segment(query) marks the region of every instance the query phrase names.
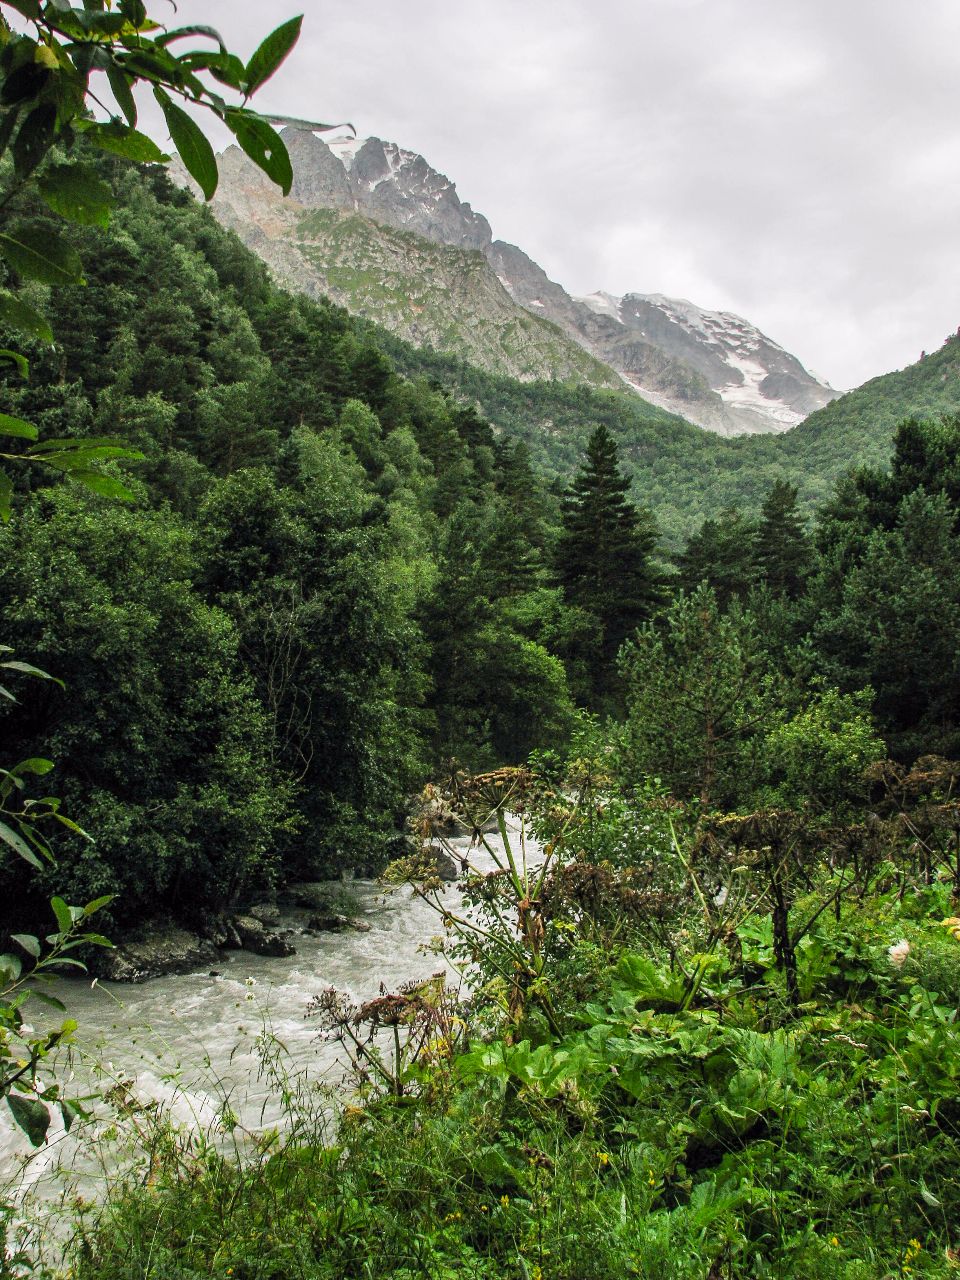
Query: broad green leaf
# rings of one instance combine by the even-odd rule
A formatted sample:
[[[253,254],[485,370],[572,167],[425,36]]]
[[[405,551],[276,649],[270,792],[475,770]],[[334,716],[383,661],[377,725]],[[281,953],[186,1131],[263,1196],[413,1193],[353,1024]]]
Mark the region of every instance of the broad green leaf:
[[[53,343],[53,333],[50,325],[46,318],[18,298],[8,293],[0,293],[0,325],[20,332],[28,336],[47,343]]]
[[[15,234],[0,234],[0,254],[19,274],[52,285],[83,284],[83,279],[80,259],[73,247],[47,229],[41,230],[35,228],[18,230]]]
[[[184,54],[179,61],[192,70],[208,70],[219,81],[237,90],[242,90],[246,73],[244,64],[236,55],[210,52],[199,52]]]
[[[96,945],[107,948],[114,949],[116,944],[102,934],[94,933],[85,933],[82,938],[83,944]]]
[[[0,364],[8,363],[15,365],[22,378],[27,379],[29,375],[29,361],[19,352],[8,349],[0,349]]]
[[[39,0],[6,0],[10,6],[29,20],[34,20],[38,18],[39,14]]]
[[[42,103],[28,113],[18,131],[12,147],[15,171],[21,179],[32,173],[46,156],[55,140],[57,120],[57,109],[53,103]]]
[[[82,468],[78,469],[68,468],[65,472],[70,479],[80,483],[90,491],[104,497],[124,501],[130,501],[133,497],[132,492],[117,478],[95,470]]]
[[[4,822],[0,821],[0,839],[11,848],[24,860],[37,869],[43,868],[40,860],[22,837]]]
[[[0,985],[1,986],[8,982],[14,982],[18,981],[22,973],[23,965],[19,957],[6,953],[0,956],[0,973],[6,975]]]
[[[280,135],[265,121],[255,116],[230,113],[227,117],[227,124],[235,135],[241,148],[281,189],[285,196],[289,193],[293,180],[293,172],[287,149]]]
[[[120,0],[118,7],[121,14],[137,29],[141,28],[147,17],[146,10],[143,0]]]
[[[83,913],[85,917],[89,917],[110,903],[116,895],[108,894],[97,898],[84,906]]]
[[[8,1105],[16,1123],[24,1132],[34,1147],[38,1147],[44,1143],[50,1121],[50,1115],[47,1107],[38,1100],[11,1093],[7,1098]]]
[[[209,141],[194,120],[161,90],[157,89],[155,95],[162,108],[174,144],[187,170],[199,185],[206,199],[211,199],[217,188],[218,176],[215,154]]]
[[[30,998],[38,1001],[61,1012],[65,1011],[66,1007],[62,1001],[36,988],[32,988],[30,992]]]
[[[226,54],[228,51],[223,39],[217,30],[207,25],[189,25],[168,31],[156,39],[155,43],[164,47],[176,40],[196,35],[208,37],[216,42],[219,46],[221,53]]]
[[[60,1100],[58,1105],[60,1110],[65,1132],[69,1132],[75,1119],[81,1114],[80,1110],[74,1105],[66,1100]]]
[[[11,934],[11,940],[18,944],[30,955],[35,958],[40,958],[41,950],[39,941],[34,935],[18,934]]]
[[[85,225],[108,226],[113,199],[111,188],[92,172],[71,164],[61,164],[49,167],[40,179],[38,185],[41,196],[53,210],[69,220]]]
[[[54,766],[52,761],[42,758],[30,758],[18,763],[11,772],[15,775],[20,775],[28,773],[38,776],[44,776],[53,770]],[[33,674],[39,675],[47,679],[52,679],[48,674],[36,668],[26,668]],[[19,669],[24,669],[26,664],[19,664]],[[15,664],[9,663],[4,666],[12,666]]]
[[[85,121],[77,121],[74,127],[85,134],[95,145],[101,149],[138,163],[166,163],[171,158],[148,137],[117,120],[107,124]]]
[[[4,669],[13,670],[48,680],[52,680],[62,686],[62,681],[52,676],[48,673],[32,665],[19,660],[4,661],[1,665]]]
[[[74,921],[71,911],[69,907],[62,898],[56,896],[51,899],[50,905],[56,917],[59,929],[61,934],[67,933],[72,929]]]
[[[38,436],[38,429],[26,421],[4,414],[0,414],[0,435],[36,441]]]
[[[117,103],[127,120],[131,128],[135,129],[138,117],[136,104],[131,87],[123,71],[115,62],[111,61],[106,71],[111,90]]]
[[[299,38],[302,21],[302,14],[281,25],[268,35],[251,57],[246,70],[246,92],[249,97],[272,76],[288,55]]]

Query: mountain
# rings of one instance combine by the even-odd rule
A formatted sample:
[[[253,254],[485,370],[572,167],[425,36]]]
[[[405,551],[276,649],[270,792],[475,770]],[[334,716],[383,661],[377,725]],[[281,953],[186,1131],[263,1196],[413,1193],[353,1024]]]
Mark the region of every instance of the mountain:
[[[287,130],[285,137],[296,177],[286,201],[236,146],[221,156],[221,181],[212,211],[266,261],[280,282],[313,296],[324,295],[420,347],[457,356],[492,373],[524,381],[549,380],[632,390],[650,403],[722,435],[784,431],[839,394],[804,369],[800,362],[746,321],[730,314],[705,311],[686,301],[633,293],[618,298],[602,293],[574,299],[518,247],[494,239],[488,221],[459,198],[454,184],[417,154],[376,138],[334,138],[328,143],[306,130]]]

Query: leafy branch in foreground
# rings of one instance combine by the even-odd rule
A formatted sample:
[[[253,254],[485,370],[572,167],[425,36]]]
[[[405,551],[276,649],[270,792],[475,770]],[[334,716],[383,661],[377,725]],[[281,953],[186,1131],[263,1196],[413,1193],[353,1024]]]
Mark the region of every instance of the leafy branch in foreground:
[[[60,1026],[38,1031],[25,1022],[20,1009],[31,998],[64,1013],[63,1003],[37,987],[65,968],[85,970],[85,966],[72,952],[83,946],[113,946],[103,935],[80,930],[88,919],[113,899],[106,894],[82,907],[70,906],[57,896],[50,901],[58,928],[42,940],[33,934],[11,934],[10,941],[26,956],[26,964],[18,953],[0,954],[0,1099],[6,1099],[14,1120],[36,1146],[44,1140],[50,1121],[50,1103],[57,1103],[66,1129],[82,1110],[77,1102],[64,1098],[57,1082],[45,1086],[38,1078],[38,1066],[58,1045],[69,1042],[77,1023],[67,1018]],[[45,758],[28,758],[8,769],[0,767],[0,844],[37,869],[54,860],[43,827],[55,822],[87,840],[91,839],[76,822],[60,812],[61,801],[56,797],[32,798],[26,794],[29,778],[44,778],[55,766]],[[0,670],[63,683],[29,663],[5,657]],[[0,684],[0,698],[17,701],[9,689]],[[0,656],[13,652],[8,646],[0,646]]]
[[[267,119],[248,106],[249,98],[273,75],[298,41],[302,17],[292,18],[269,34],[246,63],[229,51],[220,34],[210,26],[190,25],[170,29],[150,18],[142,0],[92,0],[82,8],[72,8],[63,0],[4,0],[0,7],[0,234],[0,257],[8,271],[7,287],[0,290],[0,327],[52,346],[53,332],[47,319],[18,292],[23,280],[53,287],[84,284],[80,255],[24,197],[37,197],[54,215],[81,225],[107,227],[113,202],[112,190],[91,165],[70,157],[79,136],[93,149],[140,163],[165,163],[170,157],[139,129],[135,87],[150,85],[182,162],[209,200],[217,189],[218,169],[212,145],[187,108],[208,110],[232,132],[242,150],[287,194],[292,184],[292,168],[283,140]],[[0,452],[0,460],[40,462],[108,497],[129,498],[125,485],[96,465],[107,460],[135,460],[143,456],[108,439],[43,441],[32,423],[0,414],[0,435],[28,442],[25,453]],[[1,347],[0,363],[27,378],[30,364],[21,351]],[[8,475],[0,469],[0,521],[9,519],[13,484]],[[95,119],[91,108],[97,108],[109,119]],[[106,77],[102,84],[93,79],[95,72]],[[232,102],[222,95],[221,87],[231,92]]]

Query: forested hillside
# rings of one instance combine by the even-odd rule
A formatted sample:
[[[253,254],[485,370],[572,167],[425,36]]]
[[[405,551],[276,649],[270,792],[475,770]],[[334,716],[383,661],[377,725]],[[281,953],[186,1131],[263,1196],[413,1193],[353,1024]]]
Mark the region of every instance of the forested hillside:
[[[703,517],[717,516],[726,506],[757,512],[767,491],[777,480],[797,486],[802,510],[811,515],[839,477],[853,465],[883,466],[888,458],[896,424],[907,415],[935,416],[960,410],[960,337],[949,337],[942,348],[902,371],[879,377],[826,406],[783,435],[721,439],[639,401],[634,396],[554,383],[521,384],[497,378],[448,357],[416,351],[383,334],[376,339],[406,373],[432,376],[450,390],[477,403],[491,422],[526,442],[543,473],[567,479],[593,424],[604,422],[616,439],[633,478],[636,497],[655,511],[663,536],[676,548]]]
[[[479,763],[521,758],[564,722],[572,710],[562,662],[563,609],[544,572],[549,513],[523,452],[497,440],[485,421],[427,384],[404,381],[342,311],[277,291],[256,259],[163,174],[103,162],[119,198],[110,227],[74,231],[87,285],[56,290],[50,302],[58,346],[30,343],[31,378],[5,375],[7,406],[50,438],[116,436],[144,453],[132,471],[135,501],[129,506],[50,484],[49,474],[35,467],[0,538],[5,643],[64,682],[37,687],[2,713],[6,752],[54,758],[65,811],[82,809],[97,845],[66,842],[57,870],[29,881],[39,898],[53,885],[79,899],[117,891],[126,918],[169,909],[190,914],[237,899],[280,873],[381,863],[385,838],[399,827],[406,797],[437,763],[452,755]]]

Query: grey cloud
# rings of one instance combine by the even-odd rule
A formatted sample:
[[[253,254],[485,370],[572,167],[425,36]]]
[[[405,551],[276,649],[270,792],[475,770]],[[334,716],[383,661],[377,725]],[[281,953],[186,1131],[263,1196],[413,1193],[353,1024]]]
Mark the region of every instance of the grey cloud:
[[[496,236],[518,243],[571,291],[660,291],[745,315],[839,387],[909,363],[960,323],[959,138],[955,100],[960,7],[950,0],[909,7],[893,0],[647,0],[487,0],[483,6],[454,6],[434,0],[361,0],[340,9],[307,1],[302,44],[260,98],[270,110],[314,118],[352,119],[362,134],[377,134],[422,152],[492,224]],[[177,21],[208,21],[223,28],[233,46],[248,54],[265,30],[264,9],[250,0],[182,0]],[[285,0],[270,11],[273,24],[299,10]]]

